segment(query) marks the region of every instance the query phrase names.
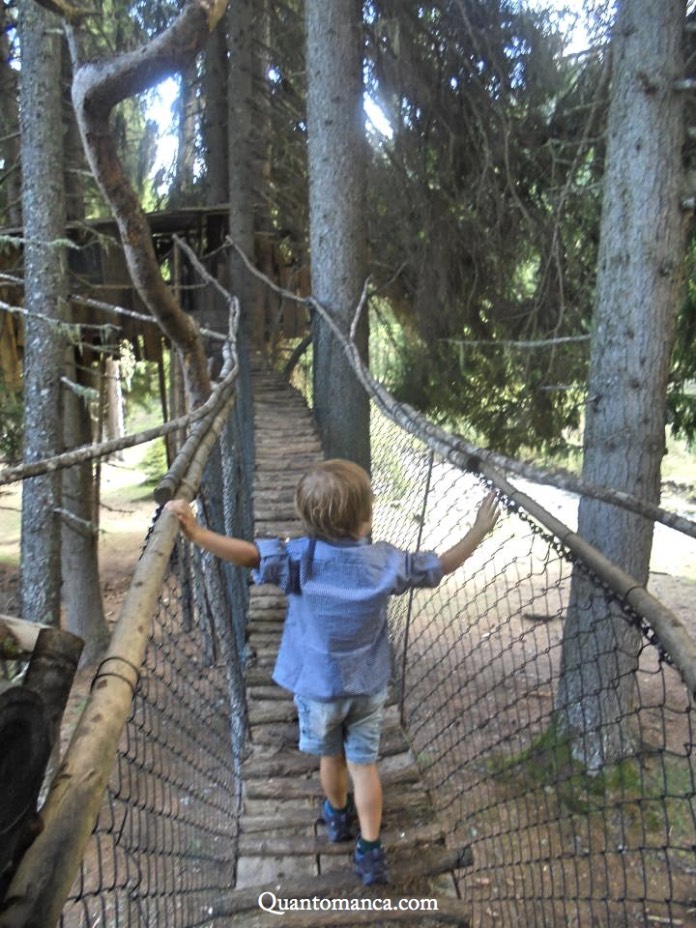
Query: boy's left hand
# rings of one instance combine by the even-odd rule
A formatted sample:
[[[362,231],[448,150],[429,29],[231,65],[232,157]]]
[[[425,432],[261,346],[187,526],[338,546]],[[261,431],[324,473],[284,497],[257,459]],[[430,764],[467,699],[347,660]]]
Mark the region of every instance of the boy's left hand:
[[[490,491],[483,500],[479,507],[474,526],[487,535],[494,527],[500,515],[500,507],[494,491]]]

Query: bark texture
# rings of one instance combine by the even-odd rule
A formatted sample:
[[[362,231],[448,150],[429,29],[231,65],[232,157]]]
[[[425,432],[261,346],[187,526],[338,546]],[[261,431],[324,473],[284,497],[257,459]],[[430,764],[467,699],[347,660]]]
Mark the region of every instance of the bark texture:
[[[310,238],[313,296],[331,312],[343,333],[347,333],[365,281],[367,254],[365,208],[366,160],[363,103],[361,24],[360,0],[338,0],[329,4],[319,0],[308,0],[306,7],[307,64],[307,112],[310,185]],[[369,428],[369,402],[338,343],[321,319],[315,317],[313,334],[314,356],[314,406],[326,456],[349,458],[369,469],[370,461]],[[368,332],[367,314],[363,315],[355,340],[363,359],[367,360]]]
[[[254,200],[257,189],[254,184],[253,117],[253,77],[254,7],[251,0],[231,0],[228,37],[229,57],[228,100],[229,199],[230,211],[229,223],[230,235],[246,255],[254,256]],[[239,297],[242,310],[242,331],[246,335],[251,331],[252,323],[249,314],[251,304],[252,280],[239,256],[235,253],[230,256],[231,290]]]
[[[586,415],[583,480],[590,484],[608,486],[656,505],[659,501],[661,464],[665,449],[665,398],[676,311],[681,294],[685,244],[685,219],[680,207],[684,129],[683,97],[675,90],[675,83],[683,74],[684,0],[667,0],[657,5],[648,0],[625,0],[619,3],[613,41],[613,65],[596,300]],[[577,570],[564,638],[562,678],[558,701],[561,722],[573,735],[578,752],[592,769],[630,750],[631,737],[626,725],[634,703],[640,632],[625,617],[607,606],[604,595],[595,596]],[[651,520],[584,497],[579,509],[579,534],[641,584],[647,583],[653,531]]]
[[[98,483],[94,480],[93,461],[85,460],[62,472],[62,491],[63,507],[74,519],[63,518],[61,555],[65,625],[66,630],[80,637],[85,643],[83,658],[86,664],[96,660],[106,648],[109,636],[104,611],[99,575],[98,548]],[[92,442],[92,423],[87,401],[70,389],[66,389],[63,398],[63,417],[65,445],[69,448],[81,447]],[[67,375],[71,380],[86,380],[88,375],[78,378],[74,349],[70,348]]]
[[[20,30],[22,53],[20,92],[24,233],[25,302],[27,309],[42,316],[27,316],[25,331],[24,362],[24,461],[28,463],[54,455],[62,450],[61,389],[65,341],[59,325],[65,314],[66,260],[61,241],[65,223],[61,105],[61,51],[56,18],[29,0],[20,3]],[[60,618],[60,522],[55,510],[61,505],[61,477],[54,473],[27,480],[23,486],[21,541],[21,608],[24,618],[57,626]]]

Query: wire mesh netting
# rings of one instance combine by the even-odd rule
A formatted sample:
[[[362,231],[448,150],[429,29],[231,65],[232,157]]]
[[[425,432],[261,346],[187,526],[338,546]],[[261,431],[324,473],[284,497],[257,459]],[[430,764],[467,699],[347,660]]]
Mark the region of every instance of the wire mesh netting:
[[[144,663],[101,810],[60,921],[65,928],[108,927],[219,925],[215,912],[217,898],[234,885],[246,709],[239,642],[243,642],[248,585],[240,571],[212,560],[179,540],[152,619]],[[206,489],[199,498],[199,519],[227,534],[248,535],[251,515],[248,486],[252,464],[240,418],[252,419],[241,398],[207,466]],[[96,675],[100,680],[111,672],[108,665]]]
[[[505,513],[495,530],[464,566],[434,590],[394,600],[391,617],[396,669],[402,694],[404,725],[452,844],[473,849],[473,865],[459,873],[461,891],[477,925],[599,925],[696,924],[696,817],[693,701],[647,624],[623,604],[562,545],[508,499]],[[374,535],[403,547],[446,551],[472,523],[485,490],[480,479],[436,458],[426,446],[373,409],[372,446],[376,503]],[[591,639],[597,665],[618,666],[609,616],[626,625],[637,638],[636,662],[622,716],[616,720],[623,748],[596,767],[586,759],[587,737],[565,728],[561,669],[569,648],[567,616],[574,568],[592,591],[587,608],[602,612],[606,621],[579,622]],[[587,673],[586,695],[601,704],[615,700],[616,676],[602,692],[600,673]]]
[[[207,663],[201,627],[186,621],[178,584],[169,577],[153,621],[147,657],[101,812],[81,865],[79,877],[61,920],[64,926],[139,926],[159,924],[177,926],[205,924],[216,889],[230,885],[234,879],[238,784],[230,737],[233,708],[228,698],[227,667],[222,663]]]

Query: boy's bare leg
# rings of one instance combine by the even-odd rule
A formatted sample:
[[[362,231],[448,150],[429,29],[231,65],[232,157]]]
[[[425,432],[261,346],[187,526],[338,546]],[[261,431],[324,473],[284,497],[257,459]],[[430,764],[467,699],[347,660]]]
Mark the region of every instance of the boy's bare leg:
[[[382,809],[383,803],[381,782],[378,771],[377,764],[358,764],[348,761],[348,768],[354,785],[354,795],[362,837],[366,841],[377,841],[379,837],[382,817]]]
[[[342,753],[338,755],[322,755],[320,762],[320,780],[323,791],[331,806],[337,810],[344,809],[348,800],[348,770],[345,757]]]

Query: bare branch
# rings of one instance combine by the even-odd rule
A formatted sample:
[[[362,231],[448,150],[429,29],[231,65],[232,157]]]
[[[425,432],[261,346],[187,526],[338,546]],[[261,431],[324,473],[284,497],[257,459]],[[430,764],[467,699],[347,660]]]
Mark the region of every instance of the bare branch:
[[[152,241],[147,217],[120,161],[109,124],[110,113],[115,105],[127,97],[146,89],[167,74],[184,67],[200,50],[225,11],[228,0],[190,0],[166,30],[141,49],[111,59],[75,65],[72,94],[77,120],[90,167],[113,212],[122,240],[124,253],[134,286],[164,332],[180,352],[193,405],[203,403],[211,390],[207,362],[197,323],[184,312],[163,279]],[[79,54],[73,40],[72,53],[75,60]]]

